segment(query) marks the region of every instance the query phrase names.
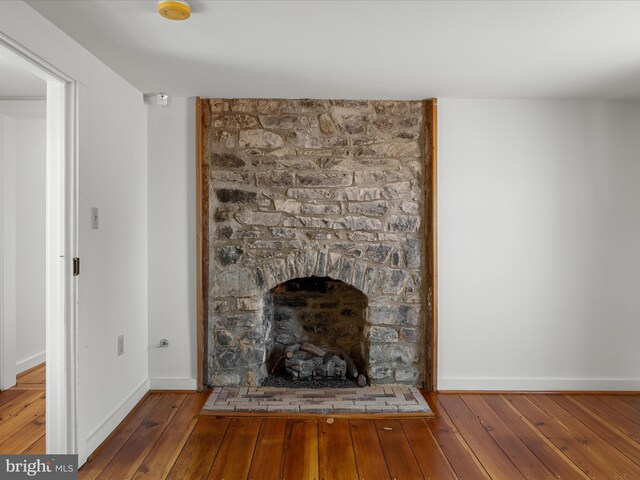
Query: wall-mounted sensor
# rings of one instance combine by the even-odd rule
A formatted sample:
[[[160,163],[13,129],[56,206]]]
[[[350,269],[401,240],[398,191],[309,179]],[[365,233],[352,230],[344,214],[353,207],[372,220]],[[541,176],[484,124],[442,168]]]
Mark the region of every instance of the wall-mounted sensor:
[[[164,93],[161,93],[157,94],[157,105],[163,106],[167,106],[169,97],[168,94]]]

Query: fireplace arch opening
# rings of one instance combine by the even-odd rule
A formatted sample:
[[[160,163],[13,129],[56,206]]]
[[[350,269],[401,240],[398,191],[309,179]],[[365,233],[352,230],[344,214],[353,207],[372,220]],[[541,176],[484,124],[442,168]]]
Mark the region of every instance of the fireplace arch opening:
[[[360,374],[366,374],[368,367],[369,347],[366,340],[365,329],[368,301],[366,295],[354,287],[343,282],[329,277],[310,276],[302,278],[297,278],[278,284],[264,295],[264,317],[269,333],[266,343],[266,365],[268,374],[295,380],[348,379],[356,380]],[[367,377],[361,377],[361,383]]]

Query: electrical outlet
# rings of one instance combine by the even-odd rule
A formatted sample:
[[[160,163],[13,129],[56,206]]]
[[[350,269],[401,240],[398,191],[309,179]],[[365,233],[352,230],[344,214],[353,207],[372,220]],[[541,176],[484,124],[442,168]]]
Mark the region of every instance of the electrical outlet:
[[[124,354],[124,335],[120,335],[119,337],[118,335],[117,350],[117,356],[120,356]]]

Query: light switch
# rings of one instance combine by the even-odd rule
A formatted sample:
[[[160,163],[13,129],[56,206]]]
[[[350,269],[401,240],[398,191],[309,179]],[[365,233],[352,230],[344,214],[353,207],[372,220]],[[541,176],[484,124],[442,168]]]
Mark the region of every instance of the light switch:
[[[96,230],[99,228],[99,215],[98,208],[96,207],[92,207],[91,210],[91,229]]]
[[[124,335],[120,335],[117,339],[117,356],[120,356],[124,354],[125,345],[124,344],[124,339],[125,341]]]

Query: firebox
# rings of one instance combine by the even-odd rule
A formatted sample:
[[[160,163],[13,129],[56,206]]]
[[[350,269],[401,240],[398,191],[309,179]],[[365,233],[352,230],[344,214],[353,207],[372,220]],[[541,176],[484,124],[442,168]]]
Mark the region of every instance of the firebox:
[[[361,375],[361,383],[365,383],[369,348],[364,334],[367,300],[363,293],[353,287],[328,277],[311,276],[287,281],[275,287],[265,295],[264,304],[265,321],[271,324],[269,330],[273,333],[267,341],[267,366],[269,374],[277,374],[295,379],[316,379],[351,378],[355,380]]]

